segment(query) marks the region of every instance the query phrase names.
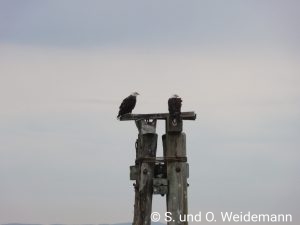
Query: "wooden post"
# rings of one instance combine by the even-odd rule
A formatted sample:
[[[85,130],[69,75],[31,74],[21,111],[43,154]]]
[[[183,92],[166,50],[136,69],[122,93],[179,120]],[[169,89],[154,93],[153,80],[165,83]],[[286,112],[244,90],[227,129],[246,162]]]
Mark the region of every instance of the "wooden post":
[[[168,225],[175,225],[182,224],[187,225],[188,221],[182,222],[179,219],[184,220],[184,216],[188,214],[187,201],[187,176],[188,178],[186,151],[186,137],[185,133],[180,132],[181,129],[177,132],[172,131],[177,129],[168,127],[168,126],[172,126],[172,123],[169,123],[169,119],[167,119],[166,124],[168,133],[162,136],[163,141],[164,157],[166,158],[167,166],[167,174],[169,190],[168,190],[166,202],[167,202],[167,212],[171,213],[172,221],[168,222]],[[171,158],[173,160],[167,160]]]
[[[134,220],[133,225],[151,225],[152,194],[167,194],[167,212],[171,212],[172,221],[168,222],[168,225],[188,225],[187,221],[181,222],[188,213],[187,200],[187,189],[188,167],[186,153],[186,138],[185,133],[182,133],[183,120],[195,120],[197,115],[193,112],[182,112],[179,121],[174,125],[169,118],[169,113],[141,114],[127,114],[120,117],[120,121],[135,120],[139,133],[136,143],[136,160],[135,165],[130,167],[130,179],[137,181],[134,185],[135,189]],[[166,133],[163,137],[163,145],[164,155],[163,159],[156,158],[157,137],[156,130],[156,120],[166,120]],[[155,161],[160,163],[155,167]],[[157,170],[155,175],[155,168]],[[165,174],[165,167],[167,171]]]
[[[157,135],[155,132],[156,120],[153,124],[143,121],[145,120],[141,120],[136,122],[139,132],[136,147],[136,158],[135,169],[137,174],[135,186],[135,193],[134,216],[133,225],[149,225],[151,224],[152,200],[153,186],[154,168],[155,164],[154,160],[156,156],[157,142]],[[153,160],[146,160],[151,159]]]

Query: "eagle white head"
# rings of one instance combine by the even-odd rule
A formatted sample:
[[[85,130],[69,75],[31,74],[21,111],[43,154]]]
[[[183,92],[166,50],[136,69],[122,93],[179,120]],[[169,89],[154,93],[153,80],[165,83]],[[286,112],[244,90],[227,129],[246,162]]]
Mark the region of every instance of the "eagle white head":
[[[175,94],[170,97],[172,98],[178,98],[180,97],[176,94]]]
[[[139,93],[138,92],[134,92],[130,95],[135,96],[139,95]]]

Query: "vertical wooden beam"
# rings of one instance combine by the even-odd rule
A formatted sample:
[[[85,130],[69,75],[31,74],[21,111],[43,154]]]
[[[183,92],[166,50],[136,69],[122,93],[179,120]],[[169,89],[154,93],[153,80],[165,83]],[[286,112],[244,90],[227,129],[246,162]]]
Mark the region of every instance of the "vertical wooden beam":
[[[151,225],[151,220],[153,185],[153,181],[155,177],[155,188],[160,185],[156,192],[162,194],[167,193],[167,211],[172,214],[172,221],[168,221],[168,225],[188,225],[188,221],[180,221],[180,218],[184,220],[188,213],[187,196],[187,189],[188,167],[186,155],[186,135],[182,132],[183,120],[195,120],[197,115],[193,112],[182,112],[179,121],[175,124],[170,121],[168,113],[144,114],[128,114],[121,117],[120,120],[135,120],[139,133],[136,143],[136,160],[135,165],[130,167],[130,180],[136,180],[135,186],[135,193],[134,216],[133,225]],[[161,119],[166,120],[166,133],[163,137],[164,163],[164,170],[167,169],[167,174],[164,173],[162,178],[160,173],[155,175],[155,162],[159,161],[156,157],[157,140],[156,127],[156,120]]]
[[[188,215],[187,198],[187,166],[186,162],[181,159],[186,159],[186,137],[185,133],[177,132],[169,132],[163,136],[164,157],[168,158],[173,160],[167,160],[167,176],[169,184],[169,188],[167,196],[167,212],[171,213],[173,221],[168,222],[168,225],[176,225],[180,224],[187,225],[189,222],[180,222],[180,215],[182,220],[184,219],[184,215]],[[167,126],[169,124],[167,120]],[[167,130],[172,130],[171,128]]]
[[[135,197],[134,214],[134,218],[133,225],[150,225],[151,221],[152,201],[153,185],[154,169],[155,163],[143,160],[143,158],[148,157],[156,157],[157,139],[157,133],[148,133],[144,134],[140,133],[138,137],[137,143],[136,162],[137,171],[138,175],[135,186]]]

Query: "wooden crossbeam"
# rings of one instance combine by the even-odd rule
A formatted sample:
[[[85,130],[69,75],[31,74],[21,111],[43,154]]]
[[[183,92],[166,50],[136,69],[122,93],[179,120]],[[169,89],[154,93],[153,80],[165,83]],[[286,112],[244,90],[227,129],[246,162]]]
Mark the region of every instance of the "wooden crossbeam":
[[[149,119],[166,120],[169,115],[169,113],[154,113],[152,114],[126,114],[120,117],[120,121],[138,120],[145,119]],[[181,115],[182,120],[194,120],[196,119],[196,115],[195,112],[191,111],[189,112],[182,112]]]

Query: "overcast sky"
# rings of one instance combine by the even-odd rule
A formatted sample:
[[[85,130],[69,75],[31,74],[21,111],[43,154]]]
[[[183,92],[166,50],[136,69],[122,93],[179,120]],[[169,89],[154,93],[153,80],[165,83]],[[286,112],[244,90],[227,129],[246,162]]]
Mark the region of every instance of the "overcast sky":
[[[129,180],[129,166],[134,164],[135,156],[134,144],[137,136],[137,131],[133,122],[118,122],[116,118],[120,101],[134,91],[140,92],[134,113],[167,112],[167,98],[175,93],[183,98],[183,110],[197,112],[197,121],[184,121],[184,130],[187,135],[187,152],[190,165],[189,213],[213,211],[216,215],[220,212],[288,213],[293,215],[293,224],[299,224],[300,192],[300,165],[299,161],[300,135],[300,2],[295,0],[210,1],[23,1],[0,1],[0,224],[13,222],[50,224],[55,223],[74,224],[132,222],[134,194],[132,184]],[[153,210],[161,212],[165,211],[165,199],[155,195]],[[158,125],[159,142],[157,155],[162,155],[161,136],[164,132],[164,125],[161,121]]]

